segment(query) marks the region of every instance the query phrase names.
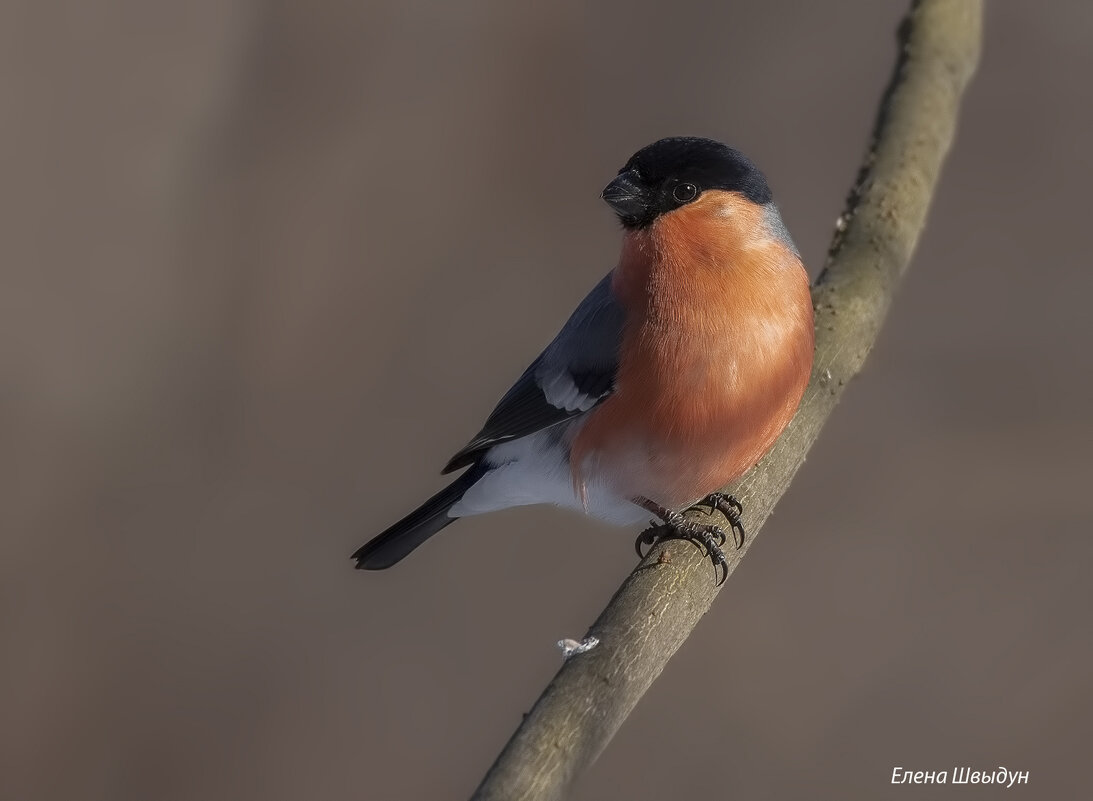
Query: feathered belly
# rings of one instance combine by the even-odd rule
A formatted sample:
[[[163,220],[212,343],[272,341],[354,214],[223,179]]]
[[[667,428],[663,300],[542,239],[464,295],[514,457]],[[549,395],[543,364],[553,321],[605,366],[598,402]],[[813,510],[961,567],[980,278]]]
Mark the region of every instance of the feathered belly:
[[[645,382],[621,383],[615,394],[594,410],[573,443],[573,472],[575,486],[592,478],[610,477],[619,493],[628,497],[644,496],[670,508],[686,506],[742,476],[767,451],[791,419],[803,393],[809,373],[793,358],[771,367],[751,354],[742,359],[738,355],[698,360],[677,357],[670,378],[666,382],[647,375]]]

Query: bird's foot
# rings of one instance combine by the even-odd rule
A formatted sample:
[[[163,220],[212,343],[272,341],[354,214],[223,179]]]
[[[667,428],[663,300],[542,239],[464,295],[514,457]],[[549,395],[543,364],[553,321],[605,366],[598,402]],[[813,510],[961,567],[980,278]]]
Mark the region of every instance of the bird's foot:
[[[742,523],[742,505],[733,495],[719,492],[715,492],[703,499],[699,505],[708,507],[712,512],[717,511],[722,513],[729,523],[732,530],[734,542],[737,549],[742,547],[746,539],[745,530]]]
[[[641,533],[635,541],[635,545],[639,558],[644,559],[648,552],[642,552],[643,545],[651,547],[666,539],[683,539],[704,547],[716,571],[720,567],[722,574],[716,585],[720,586],[726,580],[728,573],[727,562],[721,546],[726,542],[727,536],[723,528],[716,525],[697,523],[685,517],[682,513],[662,507],[646,499],[639,499],[639,504],[656,514],[663,522],[663,529],[651,528]],[[653,526],[657,525],[655,521],[650,521]]]

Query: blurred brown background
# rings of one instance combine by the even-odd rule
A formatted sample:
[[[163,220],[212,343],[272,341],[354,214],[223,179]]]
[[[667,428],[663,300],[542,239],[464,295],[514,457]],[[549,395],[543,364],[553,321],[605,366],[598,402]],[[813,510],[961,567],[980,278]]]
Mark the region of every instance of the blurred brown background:
[[[0,488],[0,797],[7,799],[442,799],[466,797],[560,662],[554,641],[582,634],[633,564],[633,535],[543,507],[461,522],[389,573],[354,573],[347,554],[443,484],[436,472],[614,259],[620,235],[597,192],[633,150],[663,135],[704,134],[734,143],[764,166],[813,275],[819,268],[889,72],[904,1],[623,3],[239,2],[49,4],[18,0],[0,9]],[[1000,789],[890,787],[891,769],[1009,768],[1031,772],[1026,797],[1069,800],[1088,793],[1093,710],[1091,624],[1093,381],[1089,212],[1093,6],[1083,0],[990,5],[984,57],[922,243],[879,345],[742,569],[578,790],[576,799],[987,797]]]

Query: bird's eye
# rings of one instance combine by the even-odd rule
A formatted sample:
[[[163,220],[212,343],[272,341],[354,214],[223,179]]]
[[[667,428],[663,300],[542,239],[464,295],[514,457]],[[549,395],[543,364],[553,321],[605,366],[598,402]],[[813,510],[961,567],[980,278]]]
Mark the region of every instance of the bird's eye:
[[[672,195],[675,200],[680,203],[687,203],[695,199],[698,194],[698,189],[694,184],[688,183],[680,183],[673,188]]]

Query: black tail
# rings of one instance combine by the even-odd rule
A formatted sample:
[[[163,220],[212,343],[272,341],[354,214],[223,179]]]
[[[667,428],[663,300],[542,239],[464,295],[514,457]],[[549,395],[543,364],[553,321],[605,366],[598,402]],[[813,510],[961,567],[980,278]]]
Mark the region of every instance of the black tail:
[[[395,564],[428,539],[455,520],[447,515],[448,510],[462,498],[463,494],[488,471],[484,465],[476,464],[447,487],[432,497],[413,512],[390,527],[356,551],[351,558],[358,560],[355,568],[374,570],[385,569]]]

